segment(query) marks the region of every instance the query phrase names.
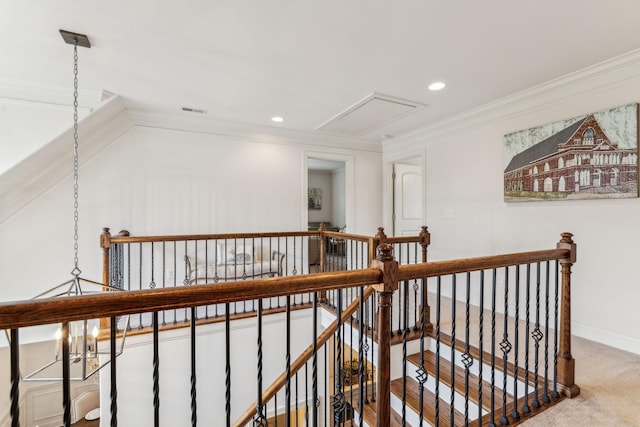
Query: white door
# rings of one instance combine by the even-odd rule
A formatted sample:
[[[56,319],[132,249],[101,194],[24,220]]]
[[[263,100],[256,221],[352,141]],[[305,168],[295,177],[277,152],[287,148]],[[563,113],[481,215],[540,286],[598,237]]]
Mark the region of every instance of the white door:
[[[397,163],[393,165],[393,235],[397,236],[418,235],[421,230],[423,214],[422,209],[423,203],[422,199],[423,193],[422,170],[420,166]]]

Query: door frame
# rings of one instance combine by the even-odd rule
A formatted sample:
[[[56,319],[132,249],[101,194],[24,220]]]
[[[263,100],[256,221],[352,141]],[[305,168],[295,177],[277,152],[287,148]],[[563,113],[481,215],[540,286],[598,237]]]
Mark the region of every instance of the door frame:
[[[332,153],[311,151],[305,151],[303,154],[303,163],[302,198],[303,202],[301,219],[303,220],[301,226],[303,230],[307,230],[308,224],[308,206],[307,202],[308,194],[308,162],[309,158],[316,159],[344,162],[345,168],[345,220],[348,232],[352,233],[356,233],[355,214],[355,187],[354,164],[354,157],[352,156]]]
[[[426,149],[418,149],[410,152],[405,152],[400,155],[384,158],[384,165],[383,196],[383,222],[387,235],[391,236],[395,234],[394,225],[394,208],[395,198],[393,182],[394,164],[409,164],[421,167],[423,183],[422,188],[422,225],[426,225],[426,197],[427,193],[426,188]]]

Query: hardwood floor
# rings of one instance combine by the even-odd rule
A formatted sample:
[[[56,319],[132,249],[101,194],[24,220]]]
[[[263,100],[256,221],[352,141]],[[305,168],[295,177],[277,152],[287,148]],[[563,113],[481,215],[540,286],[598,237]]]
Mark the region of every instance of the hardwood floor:
[[[81,420],[73,424],[72,425],[72,426],[79,427],[99,427],[100,423],[100,419],[93,420],[91,421],[87,421],[84,419]]]

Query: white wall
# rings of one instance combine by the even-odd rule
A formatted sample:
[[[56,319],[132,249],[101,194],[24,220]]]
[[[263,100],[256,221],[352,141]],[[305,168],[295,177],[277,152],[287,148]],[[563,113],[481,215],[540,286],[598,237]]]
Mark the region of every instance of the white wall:
[[[410,153],[425,156],[426,212],[425,222],[431,233],[430,260],[436,260],[553,248],[564,231],[572,232],[578,248],[572,279],[572,326],[574,334],[640,354],[640,331],[636,326],[640,319],[637,308],[640,295],[635,269],[640,238],[640,199],[507,203],[503,202],[503,134],[616,106],[640,101],[640,56],[621,58],[500,101],[438,124],[384,146],[385,165]],[[388,192],[385,197],[385,218],[390,210]]]
[[[304,144],[268,143],[255,139],[222,136],[214,133],[178,131],[151,127],[134,127],[80,167],[79,234],[81,268],[85,278],[101,279],[101,251],[98,238],[103,226],[111,227],[113,233],[126,228],[136,235],[306,230],[307,199],[305,153],[310,149],[320,153],[337,153],[354,159],[354,179],[360,189],[354,197],[356,223],[353,232],[373,234],[381,222],[381,192],[370,184],[381,181],[381,153],[375,150],[335,149]],[[72,176],[68,176],[15,214],[0,224],[0,283],[4,283],[0,300],[27,299],[68,279],[73,268]]]

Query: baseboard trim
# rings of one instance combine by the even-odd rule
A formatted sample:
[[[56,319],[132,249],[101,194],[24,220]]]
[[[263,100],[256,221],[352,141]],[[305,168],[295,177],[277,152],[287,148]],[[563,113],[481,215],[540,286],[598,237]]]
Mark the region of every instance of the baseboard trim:
[[[640,339],[638,339],[615,333],[591,326],[577,323],[572,323],[572,333],[573,335],[623,350],[640,355]]]

